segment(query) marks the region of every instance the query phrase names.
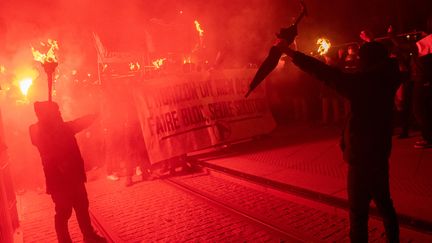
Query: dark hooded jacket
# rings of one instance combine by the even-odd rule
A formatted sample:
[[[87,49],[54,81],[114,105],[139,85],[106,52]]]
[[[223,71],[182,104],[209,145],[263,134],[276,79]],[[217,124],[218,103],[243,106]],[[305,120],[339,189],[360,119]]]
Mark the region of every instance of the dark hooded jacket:
[[[314,58],[310,57],[297,51],[293,57],[293,62],[300,68],[306,72],[313,75],[319,80],[323,81],[326,85],[334,89],[349,100],[351,106],[351,110],[344,131],[342,141],[342,148],[344,155],[344,160],[353,165],[367,166],[369,167],[380,166],[388,160],[391,151],[392,121],[395,93],[400,83],[397,62],[387,58],[383,62],[377,63],[368,69],[355,73],[345,73],[337,68],[331,67]]]
[[[61,117],[57,104],[53,102],[35,102],[35,110],[38,116],[39,121],[29,127],[30,136],[32,144],[38,148],[42,161],[46,182],[47,193],[51,194],[53,192],[70,188],[86,181],[86,176],[84,168],[84,162],[79,149],[75,135],[77,133],[91,124],[95,116],[85,116],[69,122],[64,122]]]

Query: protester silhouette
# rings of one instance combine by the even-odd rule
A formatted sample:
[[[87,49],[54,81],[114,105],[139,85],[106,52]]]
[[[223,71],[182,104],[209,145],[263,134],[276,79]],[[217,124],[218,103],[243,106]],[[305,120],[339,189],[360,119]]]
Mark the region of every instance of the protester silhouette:
[[[432,148],[432,15],[428,17],[427,26],[427,31],[421,40],[416,42],[416,51],[413,56],[414,56],[412,66],[412,77],[414,81],[413,108],[416,119],[421,131],[421,139],[415,143],[414,147],[421,149]]]
[[[390,194],[389,185],[389,157],[391,152],[392,138],[392,118],[395,92],[400,83],[398,66],[396,62],[389,58],[386,48],[382,44],[372,41],[363,44],[359,50],[360,62],[359,71],[354,73],[346,73],[336,67],[332,67],[314,58],[288,48],[296,35],[297,30],[292,30],[292,35],[277,44],[279,49],[291,57],[294,64],[304,71],[312,75],[329,87],[335,90],[349,100],[351,108],[347,123],[344,130],[341,146],[344,159],[348,164],[348,179],[347,184],[350,221],[350,234],[351,242],[368,242],[368,213],[370,201],[374,201],[382,217],[387,237],[390,242],[399,242],[399,226],[397,217]]]
[[[36,146],[39,151],[41,158],[45,175],[47,193],[50,194],[55,205],[55,228],[57,236],[59,242],[72,242],[68,229],[68,221],[74,208],[77,220],[85,242],[106,242],[106,240],[95,232],[91,224],[88,208],[89,203],[85,186],[86,178],[84,167],[84,162],[74,135],[90,125],[96,117],[95,115],[88,115],[69,122],[64,122],[57,103],[49,101],[34,103],[34,110],[38,119],[37,123],[31,125],[29,129],[32,144]]]

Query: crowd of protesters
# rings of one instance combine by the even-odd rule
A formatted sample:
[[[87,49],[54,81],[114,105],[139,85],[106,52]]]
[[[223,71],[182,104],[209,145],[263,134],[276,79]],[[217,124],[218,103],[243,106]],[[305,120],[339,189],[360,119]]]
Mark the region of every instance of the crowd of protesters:
[[[432,45],[432,39],[427,32],[420,32],[399,38],[394,34],[391,25],[388,29],[388,36],[379,39],[388,49],[390,57],[396,60],[399,65],[401,84],[396,93],[394,108],[394,116],[395,134],[401,139],[408,138],[414,135],[413,131],[420,131],[421,135],[420,139],[413,144],[414,148],[432,148],[432,69],[431,54],[426,52]],[[327,126],[342,126],[350,109],[349,104],[345,99],[324,85],[318,86],[314,84],[314,78],[302,72],[290,62],[282,58],[283,65],[275,73],[268,84],[268,97],[275,117],[280,124],[291,122],[306,122]],[[360,32],[358,43],[352,43],[335,48],[327,54],[322,56],[314,56],[331,66],[337,67],[347,73],[355,73],[359,67],[359,57],[358,52],[361,44],[375,40],[371,31],[364,30]]]

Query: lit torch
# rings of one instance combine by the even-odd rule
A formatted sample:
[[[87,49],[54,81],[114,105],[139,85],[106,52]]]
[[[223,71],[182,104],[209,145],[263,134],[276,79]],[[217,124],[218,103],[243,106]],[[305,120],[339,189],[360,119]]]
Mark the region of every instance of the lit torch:
[[[331,46],[331,44],[329,40],[324,38],[319,38],[316,43],[318,46],[317,53],[322,56],[323,55],[327,54]]]
[[[140,70],[140,64],[138,62],[134,63],[130,62],[132,63],[129,63],[129,69],[132,71]]]
[[[200,37],[203,37],[204,33],[204,31],[201,27],[199,22],[196,20],[194,21],[196,29],[198,32]]]
[[[161,68],[161,67],[166,59],[167,58],[160,58],[162,59],[158,59],[152,62],[152,63],[155,67],[157,69]]]
[[[189,55],[188,57],[184,57],[183,62],[183,64],[190,64],[191,62],[191,58]]]
[[[201,47],[203,45],[203,41],[204,31],[201,27],[200,23],[196,20],[194,21],[196,29],[199,35],[199,46]]]
[[[19,84],[20,89],[22,94],[23,94],[26,98],[29,90],[29,89],[33,82],[32,78],[26,78],[18,82]]]
[[[57,42],[57,41],[49,39],[48,40],[48,44],[42,43],[40,44],[43,46],[49,46],[49,48],[46,54],[44,54],[32,47],[32,51],[34,59],[35,60],[41,62],[42,65],[47,75],[48,79],[48,100],[52,102],[52,96],[53,74],[55,70],[55,69],[58,65],[58,63],[57,59],[55,55],[55,51],[59,49]]]

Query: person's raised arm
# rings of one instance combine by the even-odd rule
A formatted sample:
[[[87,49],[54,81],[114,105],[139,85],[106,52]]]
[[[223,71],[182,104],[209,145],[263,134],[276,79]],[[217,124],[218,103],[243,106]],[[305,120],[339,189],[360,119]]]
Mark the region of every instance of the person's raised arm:
[[[74,120],[67,122],[67,123],[71,128],[74,133],[77,133],[88,127],[95,121],[98,116],[97,114],[90,114],[78,118]]]
[[[359,75],[355,74],[351,74],[345,73],[341,70],[335,67],[332,67],[312,57],[306,55],[300,52],[292,50],[289,46],[289,43],[283,40],[276,45],[280,50],[291,58],[294,64],[304,71],[314,76],[318,79],[322,81],[328,86],[334,89],[342,95],[348,97],[355,91],[359,83]]]

